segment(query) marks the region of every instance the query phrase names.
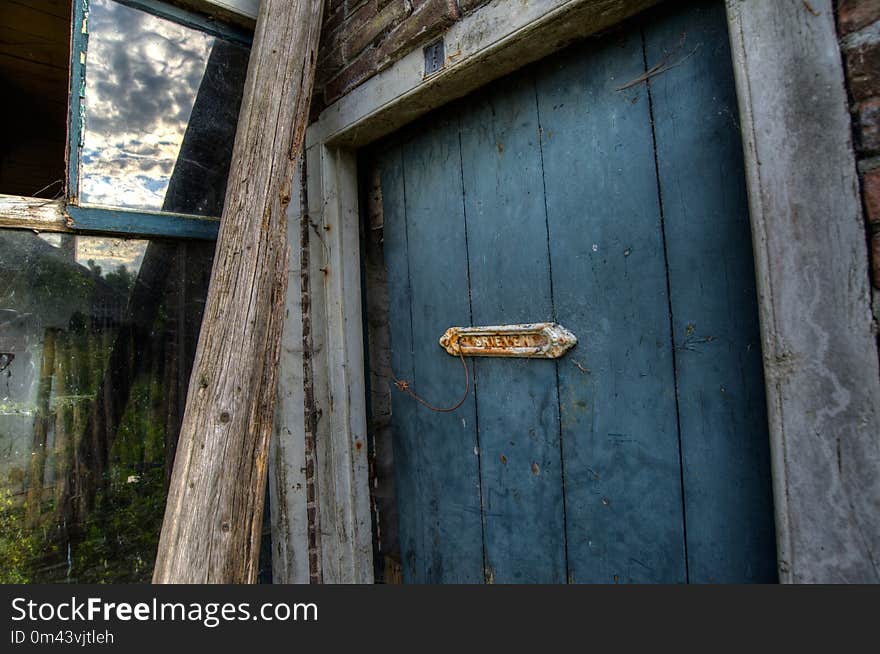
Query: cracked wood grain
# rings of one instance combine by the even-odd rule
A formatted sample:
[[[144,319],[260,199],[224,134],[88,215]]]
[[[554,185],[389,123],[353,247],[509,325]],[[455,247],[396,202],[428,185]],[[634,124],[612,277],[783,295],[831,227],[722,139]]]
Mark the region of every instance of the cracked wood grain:
[[[204,320],[196,353],[153,578],[154,583],[253,583],[256,579],[270,439],[272,431],[279,355],[287,280],[288,249],[285,213],[290,200],[296,161],[302,146],[313,80],[323,3],[319,0],[263,0],[258,19]]]

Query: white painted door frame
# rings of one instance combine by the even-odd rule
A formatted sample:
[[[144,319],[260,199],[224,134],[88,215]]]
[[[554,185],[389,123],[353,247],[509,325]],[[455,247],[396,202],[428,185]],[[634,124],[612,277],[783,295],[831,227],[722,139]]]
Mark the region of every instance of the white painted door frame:
[[[877,565],[880,540],[880,366],[870,302],[867,253],[840,55],[830,0],[813,0],[809,9],[799,0],[726,0],[741,117],[754,244],[768,404],[780,579],[785,582],[880,581]],[[590,34],[603,30],[655,4],[657,0],[531,0],[512,7],[508,0],[494,0],[452,26],[444,36],[447,56],[443,70],[425,78],[423,52],[419,48],[324,110],[306,134],[307,208],[290,203],[291,273],[281,373],[282,381],[270,479],[273,506],[273,535],[276,582],[308,582],[318,565],[325,583],[369,583],[374,580],[368,471],[356,150],[397,129],[421,115]],[[304,433],[315,438],[315,497],[308,497]],[[310,544],[308,512],[315,507],[312,524],[318,526]],[[310,306],[304,321],[303,300]]]

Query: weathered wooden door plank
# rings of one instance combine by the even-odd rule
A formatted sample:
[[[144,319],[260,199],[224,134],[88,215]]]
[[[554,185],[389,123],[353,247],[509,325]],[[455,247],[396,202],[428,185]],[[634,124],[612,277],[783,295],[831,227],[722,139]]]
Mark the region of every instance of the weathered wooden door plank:
[[[388,272],[389,322],[391,349],[391,369],[399,378],[414,381],[414,373],[411,310],[411,288],[409,280],[409,260],[407,242],[403,159],[402,148],[397,147],[382,151],[375,164],[381,172],[381,182],[384,222],[383,235],[385,264]],[[414,553],[424,551],[424,532],[420,525],[421,517],[420,508],[425,500],[424,489],[420,488],[416,471],[420,463],[419,455],[423,448],[417,423],[419,406],[409,396],[397,391],[389,379],[393,417],[392,442],[398,510],[400,546],[405,579],[417,580],[422,569],[417,561],[413,565]]]
[[[666,60],[672,68],[650,81],[669,270],[680,418],[690,582],[773,582],[777,580],[769,459],[769,442],[751,239],[739,123],[724,5],[718,2],[700,2],[683,11],[671,12],[645,26],[646,58],[649,67]]]
[[[539,74],[538,92],[543,138],[544,171],[557,320],[578,335],[579,345],[560,363],[559,376],[563,432],[570,580],[574,582],[682,582],[686,580],[675,392],[661,226],[647,96],[642,88],[616,89],[645,73],[639,29],[631,28],[595,44],[580,46],[545,64]]]
[[[467,324],[471,319],[468,292],[467,265],[457,121],[439,118],[415,140],[403,145],[404,210],[386,208],[386,229],[396,231],[394,243],[387,243],[388,255],[402,261],[398,248],[400,224],[405,220],[406,266],[389,267],[389,285],[392,295],[406,289],[406,282],[391,278],[401,274],[409,276],[409,305],[406,310],[395,300],[390,306],[391,342],[396,366],[401,343],[406,346],[405,328],[411,328],[411,381],[416,392],[438,408],[452,405],[460,398],[466,384],[460,361],[444,353],[437,341],[450,324]],[[481,582],[483,578],[483,553],[478,466],[478,444],[474,397],[472,393],[456,413],[438,413],[419,405],[402,409],[413,419],[406,423],[394,420],[395,449],[400,444],[411,465],[398,467],[397,486],[401,514],[410,511],[417,517],[413,525],[402,521],[400,535],[404,579],[409,582]],[[402,403],[416,404],[411,397],[396,397],[393,407],[396,414]]]
[[[531,76],[519,76],[516,81],[477,96],[461,107],[461,149],[473,324],[513,324],[554,320],[535,88]],[[477,388],[487,578],[498,583],[564,583],[566,579],[565,529],[562,462],[555,360],[473,359]]]

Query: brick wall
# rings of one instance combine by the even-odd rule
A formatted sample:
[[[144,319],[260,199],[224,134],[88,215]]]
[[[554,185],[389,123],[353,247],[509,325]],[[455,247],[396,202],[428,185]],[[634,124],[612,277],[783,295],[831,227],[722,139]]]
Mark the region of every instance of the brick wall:
[[[346,94],[371,77],[415,49],[425,45],[466,14],[485,4],[489,0],[327,0],[316,77],[316,86],[311,115],[313,121],[322,109]]]
[[[875,288],[880,289],[880,0],[837,0],[837,12],[838,28],[845,65],[853,119],[855,142],[870,242],[872,279]]]

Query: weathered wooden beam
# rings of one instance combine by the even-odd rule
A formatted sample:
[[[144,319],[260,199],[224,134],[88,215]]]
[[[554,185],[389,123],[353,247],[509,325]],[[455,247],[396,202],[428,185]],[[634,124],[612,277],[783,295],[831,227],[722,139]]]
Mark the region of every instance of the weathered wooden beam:
[[[66,232],[71,231],[66,219],[63,200],[54,200],[7,195],[0,195],[0,228],[29,228],[37,231]]]
[[[274,412],[276,379],[287,277],[288,251],[285,214],[291,195],[296,160],[302,146],[314,74],[322,10],[322,0],[263,0],[258,20],[235,145],[208,299],[192,373],[153,579],[157,583],[253,583],[256,578],[270,439]]]

